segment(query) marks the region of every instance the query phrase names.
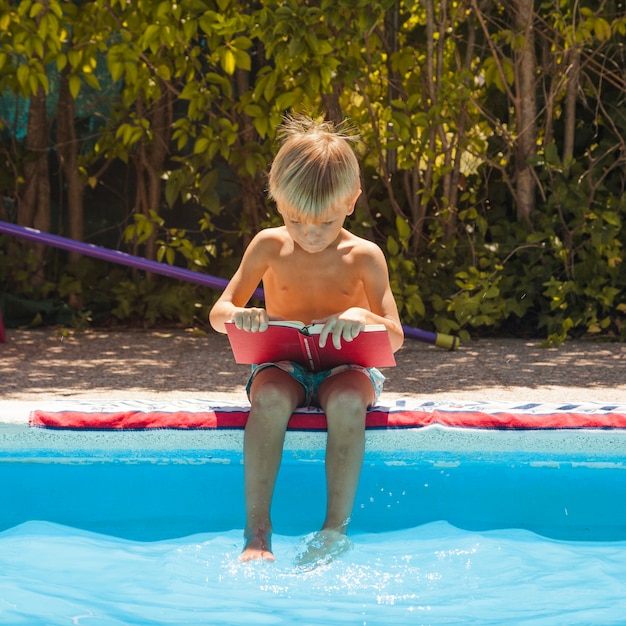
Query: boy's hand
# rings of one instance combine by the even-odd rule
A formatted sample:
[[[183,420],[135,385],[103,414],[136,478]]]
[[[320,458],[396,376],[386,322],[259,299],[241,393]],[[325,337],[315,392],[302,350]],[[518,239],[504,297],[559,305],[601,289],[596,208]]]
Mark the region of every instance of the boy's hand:
[[[366,323],[365,316],[351,309],[339,315],[332,316],[323,320],[315,320],[316,323],[324,323],[320,336],[319,345],[323,348],[326,344],[328,336],[331,335],[333,344],[337,350],[341,349],[341,341],[351,342],[363,329]]]
[[[236,328],[251,332],[262,332],[267,330],[269,318],[265,309],[261,308],[246,308],[240,310],[233,314],[231,321],[235,323]]]

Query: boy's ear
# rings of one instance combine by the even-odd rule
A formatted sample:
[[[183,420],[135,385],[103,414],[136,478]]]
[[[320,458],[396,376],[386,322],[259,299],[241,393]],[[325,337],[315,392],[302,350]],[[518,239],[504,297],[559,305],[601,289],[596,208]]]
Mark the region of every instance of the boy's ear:
[[[354,211],[356,203],[362,192],[363,191],[359,188],[356,193],[354,197],[350,203],[346,212],[346,216],[347,216],[351,215]]]

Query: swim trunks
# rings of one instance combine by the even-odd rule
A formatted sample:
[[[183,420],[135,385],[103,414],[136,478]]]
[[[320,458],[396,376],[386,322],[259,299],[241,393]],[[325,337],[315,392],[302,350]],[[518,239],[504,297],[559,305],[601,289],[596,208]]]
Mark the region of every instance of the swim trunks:
[[[288,361],[273,362],[253,365],[250,377],[245,388],[249,396],[251,385],[257,373],[269,367],[277,367],[288,374],[303,386],[305,393],[305,399],[302,406],[319,406],[317,402],[317,393],[322,382],[327,378],[346,371],[358,371],[366,375],[371,382],[375,393],[375,405],[382,390],[385,377],[377,368],[368,368],[352,364],[346,364],[337,366],[328,370],[317,372],[312,372],[300,364]]]

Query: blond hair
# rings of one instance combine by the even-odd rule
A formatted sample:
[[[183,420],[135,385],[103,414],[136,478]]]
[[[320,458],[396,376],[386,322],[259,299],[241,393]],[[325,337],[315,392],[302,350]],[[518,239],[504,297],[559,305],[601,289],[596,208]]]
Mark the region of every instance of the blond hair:
[[[304,116],[286,117],[278,132],[281,145],[272,165],[269,176],[269,196],[277,202],[284,203],[299,215],[310,218],[319,218],[340,203],[351,201],[360,187],[360,175],[359,164],[351,145],[358,140],[358,136],[350,133],[345,124],[336,125],[328,121],[319,122]]]

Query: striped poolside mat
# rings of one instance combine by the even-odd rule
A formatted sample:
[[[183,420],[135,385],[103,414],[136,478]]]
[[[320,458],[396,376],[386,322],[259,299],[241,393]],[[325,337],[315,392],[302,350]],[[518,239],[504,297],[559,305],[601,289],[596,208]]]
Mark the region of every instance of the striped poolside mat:
[[[374,406],[367,412],[367,429],[421,428],[434,425],[462,428],[514,430],[587,429],[626,429],[626,405],[594,403],[551,404],[527,402],[465,402],[443,401],[420,402],[409,400],[399,400],[392,404]],[[249,406],[199,399],[163,402],[135,401],[114,402],[102,404],[85,402],[61,401],[49,404],[44,408],[31,411],[29,420],[30,426],[59,429],[114,430],[172,429],[243,429],[248,418]],[[302,408],[296,411],[288,425],[291,430],[317,431],[326,429],[326,417],[320,409]]]

